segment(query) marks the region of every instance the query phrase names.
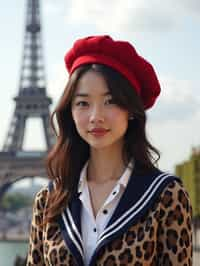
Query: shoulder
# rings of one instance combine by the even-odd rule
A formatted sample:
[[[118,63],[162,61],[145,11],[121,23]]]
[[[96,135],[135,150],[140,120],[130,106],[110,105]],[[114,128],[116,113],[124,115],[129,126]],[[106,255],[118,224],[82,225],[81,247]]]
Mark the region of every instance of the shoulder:
[[[47,185],[43,186],[35,195],[34,200],[34,210],[38,212],[43,211],[43,210],[47,204],[47,202],[49,194],[49,185]]]
[[[169,193],[169,191],[174,194],[183,194],[189,198],[188,193],[185,187],[181,178],[171,173],[163,172],[159,171],[157,174],[158,177],[162,177],[160,178],[167,181],[166,183],[165,181],[165,186],[163,186],[163,188],[162,195],[164,192],[164,194],[168,191]]]
[[[159,170],[156,174],[155,174],[153,179],[157,179],[164,183],[163,187],[162,188],[161,195],[165,195],[166,193],[171,194],[171,193],[175,195],[179,195],[179,197],[180,197],[184,195],[185,197],[189,198],[188,192],[187,191],[185,187],[181,178],[171,173],[165,172]],[[163,182],[164,181],[166,182]]]
[[[191,214],[192,216],[192,208],[189,195],[180,178],[178,178],[174,176],[174,179],[170,180],[163,189],[161,193],[160,192],[159,200],[161,208],[162,209],[171,209],[174,213],[176,210],[177,214],[179,211],[183,211]]]
[[[182,181],[179,177],[171,175],[172,178],[170,180],[167,184],[164,189],[164,191],[170,191],[174,193],[181,193],[189,195],[188,194],[188,193]]]
[[[37,193],[36,192],[35,199],[40,200],[44,199],[45,197],[46,199],[48,195],[50,190],[49,187],[49,185],[47,185],[43,186]]]
[[[170,173],[165,172],[161,171],[160,170],[155,168],[150,172],[148,172],[145,174],[140,175],[134,174],[130,180],[130,185],[133,191],[134,188],[135,194],[136,195],[138,195],[138,198],[143,197],[146,195],[146,198],[150,199],[150,201],[154,201],[157,197],[163,193],[166,189],[171,187],[172,190],[177,188],[180,186],[184,189],[180,178]]]
[[[175,193],[179,191],[183,191],[181,192],[185,194],[189,195],[188,194],[185,187],[184,188],[183,182],[181,178],[177,176],[172,173],[161,171],[157,169],[150,177],[149,179],[151,180],[150,183],[152,183],[156,185],[161,184],[161,187],[160,194],[165,193],[165,192],[170,190],[171,192]]]
[[[151,176],[150,175],[150,180],[151,180],[149,184],[150,187],[155,190],[155,196],[157,199],[156,201],[160,202],[162,208],[183,208],[186,212],[191,212],[191,204],[189,195],[180,177],[176,176],[176,175],[158,170]]]

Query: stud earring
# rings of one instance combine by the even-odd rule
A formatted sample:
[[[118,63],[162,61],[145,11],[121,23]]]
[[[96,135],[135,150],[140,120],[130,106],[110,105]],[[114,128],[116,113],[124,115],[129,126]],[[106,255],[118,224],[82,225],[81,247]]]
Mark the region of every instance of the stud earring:
[[[129,120],[133,120],[134,118],[135,117],[131,116],[130,115]]]

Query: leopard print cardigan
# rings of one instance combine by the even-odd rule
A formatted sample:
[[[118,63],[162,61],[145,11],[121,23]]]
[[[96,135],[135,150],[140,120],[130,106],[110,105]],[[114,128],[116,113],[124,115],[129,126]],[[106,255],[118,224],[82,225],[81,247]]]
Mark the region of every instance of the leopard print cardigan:
[[[129,184],[130,193],[125,192],[128,196],[123,197],[114,215],[105,230],[105,232],[102,236],[90,263],[90,266],[124,266],[128,265],[139,266],[192,266],[192,210],[188,194],[180,181],[176,178],[168,178],[160,184],[151,182],[156,179],[154,177],[142,193],[146,201],[148,197],[145,193],[152,184],[151,196],[155,191],[153,199],[149,200],[150,203],[145,206],[144,202],[141,202],[142,194],[137,199],[135,206],[134,212],[130,212],[132,204],[130,197],[134,198],[133,193],[137,194],[138,188]],[[60,220],[50,223],[42,228],[37,225],[43,220],[49,192],[49,187],[44,188],[36,195],[33,210],[33,215],[30,236],[29,250],[27,261],[27,266],[42,266],[46,265],[57,266],[73,266],[84,265],[81,244],[81,239],[80,219],[80,209],[78,205],[67,208],[66,212],[61,215]],[[127,207],[126,212],[120,213],[120,208],[124,210],[123,200]],[[142,207],[143,212],[138,215],[140,207]],[[144,180],[141,180],[142,186],[145,187]]]

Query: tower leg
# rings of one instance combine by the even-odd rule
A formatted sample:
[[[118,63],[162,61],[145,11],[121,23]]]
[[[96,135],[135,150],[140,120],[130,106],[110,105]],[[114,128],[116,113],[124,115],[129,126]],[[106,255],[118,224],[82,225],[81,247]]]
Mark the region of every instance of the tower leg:
[[[51,148],[54,142],[54,138],[52,130],[50,126],[49,120],[50,116],[48,115],[44,116],[43,115],[42,121],[43,119],[43,125],[45,134],[46,144],[49,150],[50,147]]]

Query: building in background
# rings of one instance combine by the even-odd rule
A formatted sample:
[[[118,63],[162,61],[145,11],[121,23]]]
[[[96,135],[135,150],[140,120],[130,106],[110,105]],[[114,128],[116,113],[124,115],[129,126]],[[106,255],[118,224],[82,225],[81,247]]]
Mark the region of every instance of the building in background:
[[[180,164],[176,165],[176,175],[181,177],[183,181],[183,183],[187,190],[188,191],[193,209],[193,218],[199,220],[200,220],[200,147],[195,147],[197,148],[193,148],[189,159],[186,161]]]

